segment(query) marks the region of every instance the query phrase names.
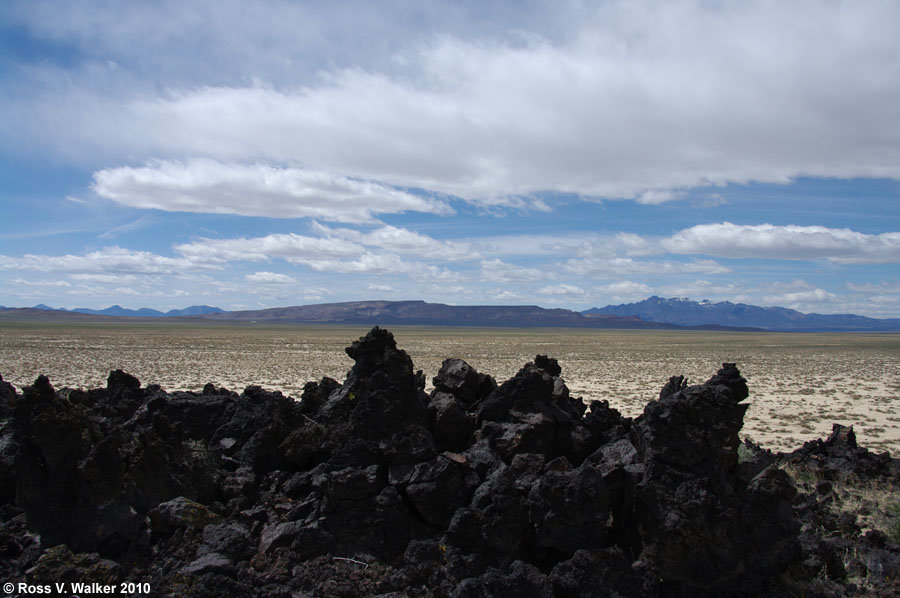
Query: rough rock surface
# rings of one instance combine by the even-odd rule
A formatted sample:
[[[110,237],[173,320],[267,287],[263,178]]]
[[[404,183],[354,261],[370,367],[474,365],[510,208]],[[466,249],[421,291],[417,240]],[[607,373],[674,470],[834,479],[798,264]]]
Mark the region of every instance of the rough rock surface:
[[[899,474],[898,461],[857,447],[851,430],[837,429],[832,437],[780,457],[742,444],[739,437],[749,389],[734,364],[726,364],[706,383],[690,387],[681,377],[672,378],[639,418],[624,418],[605,401],[587,405],[570,395],[557,360],[540,355],[501,385],[460,359],[446,359],[427,396],[423,377],[387,331],[377,327],[346,349],[355,363],[342,384],[328,378],[307,384],[299,401],[252,386],[239,394],[208,383],[201,393],[166,392],[120,371],[111,372],[106,389],[54,389],[45,375],[20,393],[0,378],[0,577],[13,583],[96,582],[145,582],[159,596],[438,596],[442,597],[537,596],[581,597],[855,595],[841,551],[857,550],[859,567],[881,580],[875,590],[891,596],[900,572],[900,550],[891,538],[877,533],[837,538],[815,535],[824,511],[785,474],[785,464],[817,467],[823,481],[849,475],[888,479]]]

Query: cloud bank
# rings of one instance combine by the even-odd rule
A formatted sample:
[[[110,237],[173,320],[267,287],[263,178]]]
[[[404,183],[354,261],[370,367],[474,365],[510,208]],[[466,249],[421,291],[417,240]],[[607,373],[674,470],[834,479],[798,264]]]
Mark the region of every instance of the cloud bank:
[[[412,187],[488,205],[515,205],[522,198],[549,191],[593,198],[625,198],[652,204],[678,199],[686,189],[752,181],[783,183],[800,176],[900,178],[900,67],[896,58],[900,47],[894,23],[900,22],[900,5],[893,2],[762,2],[606,3],[584,7],[567,3],[559,10],[573,21],[565,35],[530,18],[533,29],[516,37],[496,27],[492,37],[468,36],[458,27],[405,37],[405,46],[390,42],[370,59],[339,62],[296,80],[287,69],[270,69],[271,81],[259,81],[250,70],[187,85],[163,83],[126,93],[136,72],[125,67],[89,79],[88,89],[75,77],[61,89],[43,84],[36,66],[34,96],[4,99],[16,141],[113,159],[120,154],[163,161],[140,167],[109,167],[97,170],[95,190],[129,205],[181,210],[214,209],[236,213],[358,221],[350,209],[321,209],[311,198],[320,196],[339,205],[359,201],[366,219],[382,209],[387,213],[406,210],[446,213],[446,205],[397,190]],[[261,47],[238,48],[219,25],[208,32],[230,52],[260,55]],[[269,22],[297,15],[289,3],[271,3]],[[294,56],[289,37],[275,33],[276,50]],[[241,201],[250,191],[261,197],[257,208]],[[218,18],[241,18],[232,3]],[[94,29],[65,31],[79,41]],[[149,77],[164,77],[162,67]],[[546,13],[530,6],[532,16]],[[212,60],[202,51],[197,61]]]

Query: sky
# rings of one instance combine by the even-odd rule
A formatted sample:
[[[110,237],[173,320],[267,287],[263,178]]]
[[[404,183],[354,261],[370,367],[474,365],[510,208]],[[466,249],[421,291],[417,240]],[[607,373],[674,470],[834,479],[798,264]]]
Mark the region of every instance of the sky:
[[[577,309],[636,301],[652,295],[790,307],[805,312],[900,316],[900,2],[858,0],[625,2],[440,0],[330,1],[159,0],[155,2],[3,0],[0,20],[0,305],[103,308],[115,304],[165,310],[203,304],[229,310],[377,299],[469,304],[536,305]]]

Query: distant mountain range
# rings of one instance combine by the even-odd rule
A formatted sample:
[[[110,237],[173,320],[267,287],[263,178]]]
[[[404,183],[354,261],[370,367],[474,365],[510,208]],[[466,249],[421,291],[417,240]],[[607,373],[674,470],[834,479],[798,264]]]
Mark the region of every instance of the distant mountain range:
[[[193,321],[277,323],[312,323],[329,324],[518,327],[558,327],[612,329],[664,329],[814,331],[900,331],[900,319],[878,319],[849,314],[835,315],[807,314],[780,307],[764,307],[726,302],[695,301],[683,298],[662,298],[654,296],[640,302],[590,309],[583,312],[534,306],[458,306],[420,301],[366,301],[334,303],[228,312],[216,307],[196,306],[166,312],[145,308],[133,310],[116,305],[103,310],[86,309],[58,310],[41,304],[32,308],[0,308],[0,319],[36,321],[83,321],[87,318],[189,318]]]
[[[418,301],[360,301],[299,306],[248,311],[239,311],[205,315],[204,319],[222,321],[318,323],[449,326],[617,328],[622,329],[645,328],[678,328],[672,325],[648,322],[632,316],[605,315],[596,317],[565,309],[549,309],[536,306],[458,306]]]
[[[798,311],[781,307],[762,307],[740,303],[723,302],[695,301],[685,298],[664,298],[653,296],[640,302],[595,308],[582,312],[586,315],[600,315],[635,316],[644,320],[686,326],[695,326],[707,324],[748,327],[782,331],[900,331],[900,319],[878,319],[850,314],[827,315],[811,313],[805,314]]]
[[[182,309],[175,309],[164,312],[148,308],[141,308],[136,310],[124,308],[118,305],[114,305],[102,310],[97,310],[86,308],[76,308],[69,310],[54,308],[43,304],[35,305],[33,309],[52,311],[69,311],[77,313],[96,315],[120,317],[148,317],[152,318],[175,317],[197,316],[215,313],[223,313],[222,309],[205,305],[199,306],[192,306]]]
[[[97,318],[107,321],[129,317],[161,317],[185,319],[195,322],[302,323],[364,325],[479,326],[486,327],[556,327],[614,329],[682,329],[687,327],[671,324],[645,321],[633,316],[583,314],[568,309],[549,309],[536,306],[457,306],[419,301],[359,301],[228,312],[204,306],[171,311],[166,313],[147,309],[129,310],[116,306],[102,310],[58,310],[42,305],[31,308],[0,308],[0,320],[13,321],[86,321],[85,318]],[[688,328],[708,329],[722,329],[714,324]]]

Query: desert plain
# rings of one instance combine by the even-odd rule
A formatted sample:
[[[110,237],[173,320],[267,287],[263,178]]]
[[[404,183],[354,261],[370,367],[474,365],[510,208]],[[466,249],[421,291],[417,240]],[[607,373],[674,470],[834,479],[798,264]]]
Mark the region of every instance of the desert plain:
[[[409,353],[417,369],[422,369],[429,384],[445,358],[458,357],[502,383],[538,353],[557,358],[572,396],[589,401],[604,400],[627,416],[638,416],[648,401],[655,400],[669,376],[684,375],[690,384],[704,382],[725,362],[735,362],[748,382],[751,395],[742,435],[773,450],[792,450],[808,440],[827,436],[833,423],[853,425],[860,444],[876,451],[900,452],[900,334],[792,333],[546,329],[491,329],[390,326],[400,347]],[[343,350],[370,327],[291,325],[273,326],[146,321],[102,324],[0,324],[0,375],[18,388],[31,384],[39,374],[46,374],[56,389],[104,387],[109,370],[122,369],[138,377],[143,384],[157,384],[167,390],[199,390],[208,382],[238,391],[253,384],[298,398],[306,382],[328,376],[342,381],[353,363]]]

